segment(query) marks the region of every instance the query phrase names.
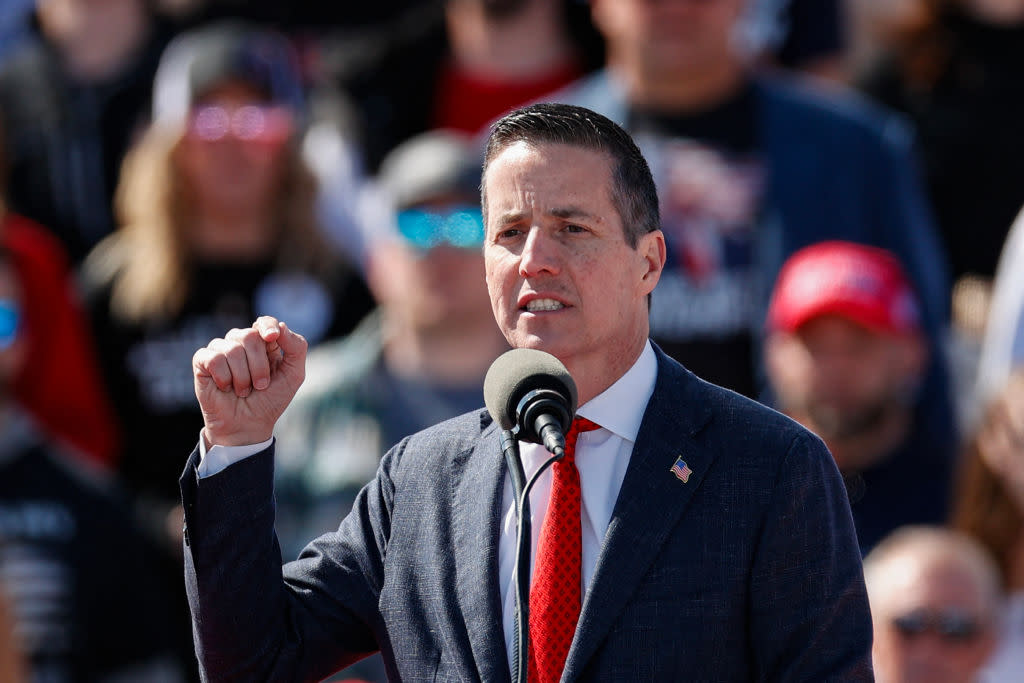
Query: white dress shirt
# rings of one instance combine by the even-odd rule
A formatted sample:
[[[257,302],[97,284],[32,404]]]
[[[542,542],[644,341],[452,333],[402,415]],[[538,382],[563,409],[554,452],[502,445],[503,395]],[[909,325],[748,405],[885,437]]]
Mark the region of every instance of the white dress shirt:
[[[993,654],[979,675],[977,680],[983,683],[1001,683],[1024,680],[1024,593],[1018,592],[1010,595],[1006,602],[999,627],[999,642]]]
[[[600,394],[578,408],[577,414],[600,425],[600,429],[582,433],[578,437],[575,459],[580,476],[581,494],[582,569],[583,596],[588,589],[648,402],[653,393],[657,372],[657,362],[651,343],[647,342],[636,362],[622,377]],[[511,578],[515,567],[516,515],[511,479],[507,477],[504,490],[501,535],[499,542],[499,585],[503,598],[503,624],[510,668],[512,669],[515,608],[515,589]],[[259,452],[271,444],[272,439],[259,444],[232,447],[214,446],[207,452],[200,437],[201,461],[197,471],[201,478],[213,475],[244,458]],[[552,471],[549,467],[539,478],[530,493],[532,552],[534,557],[551,490]],[[541,445],[522,443],[521,454],[527,481],[551,455]]]
[[[581,497],[582,571],[582,595],[586,595],[646,408],[654,389],[658,363],[649,341],[634,365],[618,380],[606,390],[578,408],[577,414],[598,424],[602,428],[578,434],[575,458],[580,477]],[[503,625],[510,667],[512,671],[515,609],[515,588],[512,577],[516,562],[516,513],[511,480],[507,478],[504,491],[501,536],[499,543],[499,584],[503,598]],[[551,491],[552,471],[550,466],[539,478],[530,493],[531,529],[532,534],[531,571],[535,564],[535,554]],[[522,443],[520,451],[527,482],[550,455],[541,445]]]

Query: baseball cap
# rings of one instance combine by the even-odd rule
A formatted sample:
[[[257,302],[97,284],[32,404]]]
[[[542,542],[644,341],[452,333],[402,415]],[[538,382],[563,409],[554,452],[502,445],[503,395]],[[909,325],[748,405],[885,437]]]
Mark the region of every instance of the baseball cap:
[[[459,196],[477,199],[482,160],[471,138],[454,131],[443,129],[436,129],[411,137],[393,149],[382,161],[378,175],[379,181],[392,200],[396,209],[400,210],[424,204],[446,196]]]
[[[239,80],[253,86],[265,96],[269,103],[288,107],[298,119],[305,115],[306,103],[296,54],[287,39],[276,32],[235,21],[225,21],[198,28],[180,35],[169,44],[162,57],[154,80],[153,117],[156,122],[181,126],[186,121],[191,107],[203,94],[219,84],[229,80]]]
[[[410,245],[425,251],[444,243],[467,249],[477,249],[483,244],[484,230],[478,191],[482,156],[472,139],[454,131],[439,129],[414,136],[394,149],[382,162],[378,177],[395,210],[398,234]]]
[[[813,318],[828,314],[837,315],[877,331],[895,334],[916,334],[920,328],[920,311],[913,290],[898,260],[887,250],[849,242],[829,241],[809,246],[794,253],[782,267],[769,306],[767,327],[771,330],[794,332]]]

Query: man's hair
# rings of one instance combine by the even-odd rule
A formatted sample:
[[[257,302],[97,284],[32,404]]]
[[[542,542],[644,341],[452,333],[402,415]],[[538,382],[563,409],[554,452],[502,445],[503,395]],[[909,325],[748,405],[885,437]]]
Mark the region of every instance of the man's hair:
[[[884,611],[884,607],[892,597],[893,562],[909,558],[922,567],[951,567],[969,575],[986,608],[992,612],[996,612],[1003,598],[1004,585],[995,560],[984,546],[974,538],[958,531],[943,527],[927,525],[908,525],[896,529],[879,542],[863,560],[863,570],[869,598],[873,604],[873,611]]]
[[[484,177],[490,164],[505,148],[522,141],[529,145],[552,144],[564,144],[593,150],[608,155],[612,162],[611,200],[620,215],[627,244],[635,249],[641,235],[661,229],[657,191],[649,166],[635,143],[628,133],[609,119],[586,108],[561,103],[543,103],[526,106],[508,113],[493,125],[484,154],[483,171]],[[486,183],[481,182],[481,202],[486,223]]]

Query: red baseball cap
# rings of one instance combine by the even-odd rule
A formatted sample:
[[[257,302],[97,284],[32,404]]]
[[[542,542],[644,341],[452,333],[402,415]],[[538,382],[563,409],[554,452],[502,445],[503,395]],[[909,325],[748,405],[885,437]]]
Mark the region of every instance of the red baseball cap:
[[[920,311],[913,290],[898,260],[886,250],[849,242],[829,241],[809,246],[794,253],[782,267],[770,302],[767,323],[770,330],[794,332],[814,317],[830,314],[841,316],[871,329],[892,334],[917,334],[920,329]]]

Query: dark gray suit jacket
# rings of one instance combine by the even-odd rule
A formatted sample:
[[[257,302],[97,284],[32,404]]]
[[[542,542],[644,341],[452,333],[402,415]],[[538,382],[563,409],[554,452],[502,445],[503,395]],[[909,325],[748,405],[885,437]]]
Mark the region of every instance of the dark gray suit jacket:
[[[760,405],[702,381],[658,351],[658,377],[608,529],[565,669],[565,681],[871,681],[871,625],[858,548],[843,483],[825,445],[796,423]],[[317,681],[366,653],[381,649],[391,679],[407,681],[509,681],[510,675],[503,632],[497,558],[505,468],[498,442],[498,429],[484,410],[450,420],[407,438],[392,449],[337,531],[317,539],[282,570],[274,530],[272,448],[199,481],[193,452],[181,481],[186,517],[186,581],[193,614],[197,653],[207,681]],[[685,484],[669,470],[680,456],[693,472]]]

